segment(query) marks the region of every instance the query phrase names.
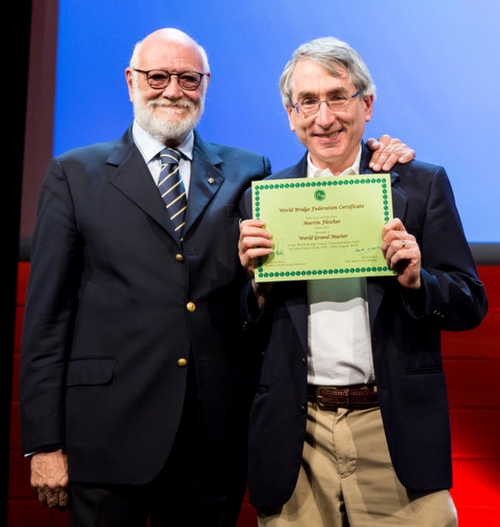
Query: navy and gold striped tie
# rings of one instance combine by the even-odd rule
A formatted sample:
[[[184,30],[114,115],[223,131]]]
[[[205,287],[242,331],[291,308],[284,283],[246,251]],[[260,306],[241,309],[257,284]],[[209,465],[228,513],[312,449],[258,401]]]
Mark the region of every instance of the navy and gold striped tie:
[[[185,222],[184,217],[187,206],[187,200],[185,188],[179,172],[179,161],[181,156],[179,151],[169,148],[165,148],[160,153],[161,169],[158,186],[161,195],[165,203],[168,214],[170,219],[173,223],[175,231],[178,235],[180,241],[182,241],[182,233]]]

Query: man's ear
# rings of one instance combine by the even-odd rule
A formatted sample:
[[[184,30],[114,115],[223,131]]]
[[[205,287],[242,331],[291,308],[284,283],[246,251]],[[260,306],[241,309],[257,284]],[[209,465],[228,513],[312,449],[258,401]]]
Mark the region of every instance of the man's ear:
[[[295,117],[297,114],[296,110],[293,106],[289,105],[286,105],[286,110],[288,115],[289,125],[292,132],[296,131],[294,120],[295,122]]]
[[[125,76],[128,88],[129,96],[130,101],[133,102],[134,87],[133,84],[133,72],[131,68],[126,68],[125,72]]]
[[[369,122],[371,119],[373,111],[374,97],[374,95],[368,95],[370,96],[365,96],[363,99],[365,107],[365,122]]]

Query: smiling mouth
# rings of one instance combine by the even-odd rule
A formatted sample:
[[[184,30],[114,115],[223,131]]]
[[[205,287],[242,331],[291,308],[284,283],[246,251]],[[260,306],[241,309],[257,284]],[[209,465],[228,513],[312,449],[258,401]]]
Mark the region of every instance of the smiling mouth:
[[[337,130],[337,131],[329,133],[313,134],[317,137],[321,139],[332,139],[336,138],[340,134],[341,130]]]
[[[152,107],[157,108],[159,108],[167,110],[177,111],[188,110],[192,109],[193,105],[188,103],[173,103],[153,101],[148,102]]]
[[[156,108],[158,108],[170,114],[183,114],[187,109],[183,107],[165,106],[159,106]]]

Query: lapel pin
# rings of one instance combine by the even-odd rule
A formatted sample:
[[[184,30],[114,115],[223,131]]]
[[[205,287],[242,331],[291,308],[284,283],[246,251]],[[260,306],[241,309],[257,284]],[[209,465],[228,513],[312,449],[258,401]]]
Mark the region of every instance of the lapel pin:
[[[211,177],[209,178],[208,179],[209,184],[212,184],[216,181]]]

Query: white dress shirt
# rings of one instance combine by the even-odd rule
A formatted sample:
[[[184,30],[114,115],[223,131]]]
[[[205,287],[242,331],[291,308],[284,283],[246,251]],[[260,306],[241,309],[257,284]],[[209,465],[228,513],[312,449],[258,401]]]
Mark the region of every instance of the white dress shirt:
[[[307,282],[307,288],[309,312],[308,321],[308,383],[316,385],[343,386],[374,382],[374,375],[369,324],[366,279],[354,277],[319,280],[311,280]],[[321,170],[317,169],[308,157],[308,177],[333,176],[329,169]],[[361,147],[354,165],[339,175],[341,176],[359,174]]]
[[[135,120],[132,129],[132,134],[134,142],[141,153],[151,173],[156,185],[158,184],[159,176],[161,169],[161,162],[159,156],[160,152],[165,148],[165,145],[145,131]],[[179,171],[185,187],[187,196],[189,195],[189,185],[191,174],[191,165],[194,142],[194,133],[191,131],[187,138],[175,149],[180,151],[182,155],[179,164]]]

